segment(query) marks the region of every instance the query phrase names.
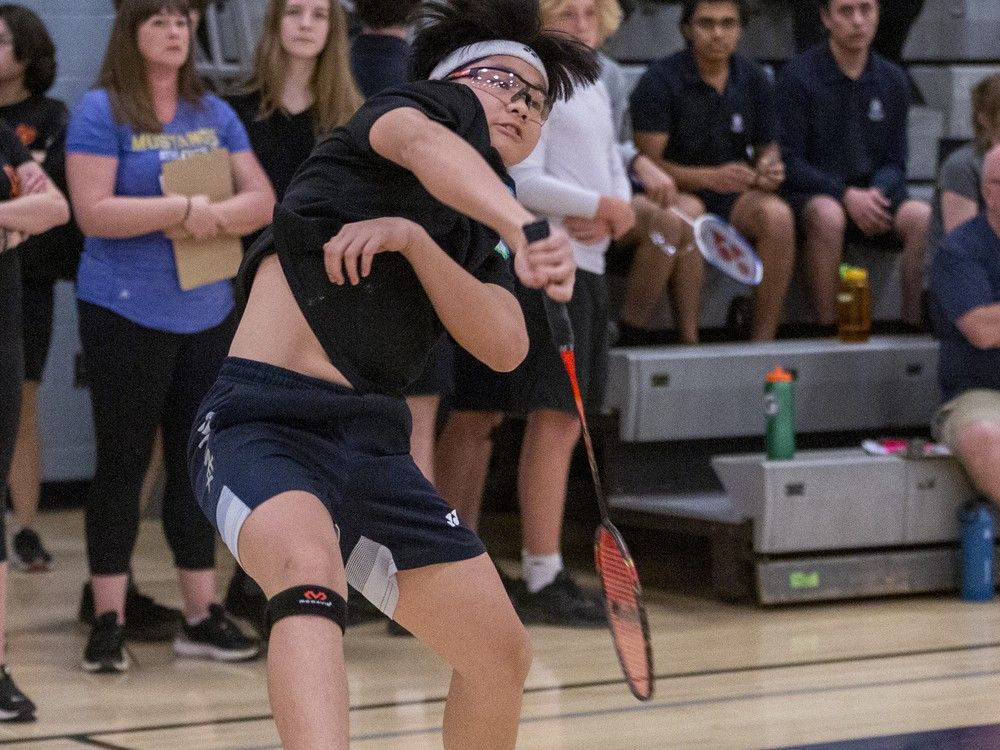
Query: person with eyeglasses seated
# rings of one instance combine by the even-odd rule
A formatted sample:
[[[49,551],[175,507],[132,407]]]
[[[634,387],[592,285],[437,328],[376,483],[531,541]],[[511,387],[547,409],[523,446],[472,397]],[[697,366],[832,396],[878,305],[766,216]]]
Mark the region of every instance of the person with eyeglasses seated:
[[[259,583],[269,599],[268,693],[283,748],[347,748],[349,703],[344,647],[348,583],[442,657],[453,670],[443,723],[444,747],[496,750],[515,747],[523,688],[531,660],[530,641],[481,542],[420,472],[409,453],[410,419],[402,391],[420,373],[433,344],[445,334],[491,368],[508,372],[519,365],[529,349],[524,317],[513,291],[515,279],[564,303],[572,297],[575,267],[567,235],[557,226],[550,237],[529,244],[524,228],[537,218],[513,197],[507,168],[525,159],[537,143],[552,101],[597,78],[596,60],[581,44],[540,29],[536,5],[529,0],[433,0],[424,4],[411,60],[412,82],[375,95],[313,150],[296,174],[266,231],[245,257],[236,285],[246,304],[227,361],[202,405],[189,445],[191,480],[202,509],[248,574]]]
[[[776,192],[785,178],[785,167],[776,142],[774,88],[761,66],[736,53],[745,20],[743,0],[685,0],[679,25],[687,43],[685,49],[650,65],[631,94],[631,113],[637,148],[673,176],[679,189],[697,194],[709,211],[730,222],[754,243],[764,267],[763,280],[753,291],[753,313],[749,333],[751,340],[767,340],[775,338],[794,261],[795,244],[794,223],[790,208]]]
[[[903,70],[871,49],[879,17],[878,0],[824,0],[821,15],[830,39],[792,58],[780,72],[776,91],[782,106],[779,111],[779,139],[788,170],[783,192],[795,211],[804,240],[805,269],[816,323],[826,327],[835,324],[839,271],[845,243],[857,243],[867,247],[901,253],[901,320],[914,327],[922,322],[923,261],[930,214],[929,205],[909,198],[906,181],[909,87]]]

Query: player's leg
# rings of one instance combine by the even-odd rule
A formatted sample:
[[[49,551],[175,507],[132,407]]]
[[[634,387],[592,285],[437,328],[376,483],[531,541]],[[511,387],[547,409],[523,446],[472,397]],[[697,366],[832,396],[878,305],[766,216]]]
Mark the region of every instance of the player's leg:
[[[795,249],[795,227],[793,214],[787,203],[775,194],[756,191],[750,191],[741,195],[734,205],[730,215],[730,221],[734,227],[752,241],[761,259],[764,271],[762,281],[753,291],[754,307],[751,340],[770,340],[775,338],[781,319],[784,301],[793,268]]]
[[[839,283],[839,266],[843,253],[846,213],[842,205],[834,198],[824,195],[816,195],[809,199],[804,207],[802,216],[805,236],[804,251],[806,274],[816,322],[822,325],[833,325],[836,321],[836,299]]]
[[[903,241],[902,260],[902,298],[901,317],[903,321],[912,325],[920,325],[922,321],[922,312],[921,301],[923,289],[924,261],[931,210],[929,205],[921,201],[907,200],[901,204],[893,219],[894,230]]]
[[[311,750],[315,748],[347,748],[349,740],[347,679],[343,653],[343,630],[332,620],[322,616],[292,615],[278,620],[271,629],[267,659],[268,695],[284,750]],[[290,491],[272,498],[253,510],[245,520],[239,533],[240,563],[262,588],[269,600],[284,591],[300,586],[316,586],[331,590],[346,600],[347,586],[335,528],[328,511],[316,497],[306,492]]]
[[[452,666],[453,670],[444,716],[444,747],[449,750],[501,750],[515,747],[524,684],[531,662],[530,640],[515,612],[493,564],[486,554],[468,560],[433,565],[397,572],[399,599],[393,617]]]

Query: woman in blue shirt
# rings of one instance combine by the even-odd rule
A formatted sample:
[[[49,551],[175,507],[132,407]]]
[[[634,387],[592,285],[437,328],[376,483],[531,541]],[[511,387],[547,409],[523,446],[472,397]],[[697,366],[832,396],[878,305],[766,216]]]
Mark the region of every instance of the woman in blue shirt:
[[[97,616],[84,655],[83,668],[93,672],[124,671],[129,663],[123,647],[124,607],[128,568],[138,529],[140,488],[157,427],[162,427],[167,474],[163,513],[163,529],[180,575],[185,623],[173,646],[178,655],[230,660],[256,657],[260,648],[227,618],[214,592],[214,531],[196,506],[187,478],[185,444],[199,402],[216,375],[234,329],[232,285],[226,280],[184,291],[179,286],[171,239],[249,234],[269,221],[275,197],[234,112],[219,98],[206,94],[191,62],[188,0],[136,0],[123,5],[116,17],[96,89],[87,93],[72,116],[67,139],[67,175],[77,220],[86,237],[77,286],[81,341],[91,385],[98,462],[86,505],[87,547]],[[234,196],[214,204],[205,196],[163,195],[160,183],[162,164],[218,148],[230,150]]]

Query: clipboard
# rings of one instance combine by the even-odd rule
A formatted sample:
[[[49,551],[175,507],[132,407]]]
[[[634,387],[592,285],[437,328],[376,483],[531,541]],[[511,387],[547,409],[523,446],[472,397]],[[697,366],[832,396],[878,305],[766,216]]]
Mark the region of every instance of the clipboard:
[[[236,276],[242,259],[242,246],[239,236],[220,235],[207,240],[174,240],[173,247],[179,285],[185,291],[222,280],[230,279]],[[220,148],[166,163],[162,166],[161,187],[165,194],[178,194],[188,196],[205,195],[214,203],[233,196],[234,191],[229,150]]]

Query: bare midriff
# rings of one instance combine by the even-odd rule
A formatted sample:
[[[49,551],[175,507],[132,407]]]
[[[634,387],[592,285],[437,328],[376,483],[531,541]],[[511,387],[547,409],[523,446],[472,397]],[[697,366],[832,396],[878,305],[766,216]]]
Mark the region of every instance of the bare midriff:
[[[305,319],[289,287],[276,255],[270,255],[261,262],[255,277],[247,305],[229,351],[228,355],[262,362],[349,387],[349,383],[342,373],[332,364]]]

